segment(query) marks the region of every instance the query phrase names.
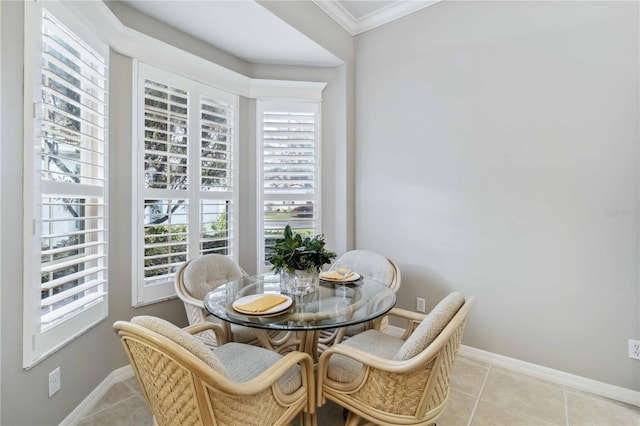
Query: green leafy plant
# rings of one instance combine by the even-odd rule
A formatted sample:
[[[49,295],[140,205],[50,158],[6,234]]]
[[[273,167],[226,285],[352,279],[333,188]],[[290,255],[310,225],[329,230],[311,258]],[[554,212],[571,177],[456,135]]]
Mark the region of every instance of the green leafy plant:
[[[273,254],[267,259],[272,265],[273,272],[279,272],[284,269],[289,273],[293,274],[295,270],[313,271],[320,272],[324,264],[330,263],[331,260],[337,256],[334,252],[325,249],[325,243],[323,235],[318,235],[311,237],[303,237],[302,235],[292,232],[291,227],[287,225],[284,231],[284,238],[277,240],[273,249]]]

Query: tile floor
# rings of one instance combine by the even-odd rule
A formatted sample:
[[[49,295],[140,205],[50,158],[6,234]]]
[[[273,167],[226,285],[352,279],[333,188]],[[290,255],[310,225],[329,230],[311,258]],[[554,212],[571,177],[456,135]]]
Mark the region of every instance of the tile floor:
[[[450,399],[446,410],[437,422],[437,426],[469,425],[514,426],[543,425],[555,425],[640,426],[640,408],[611,400],[570,388],[458,356],[452,378]],[[139,426],[152,425],[152,419],[140,393],[134,377],[113,386],[110,390],[78,425]],[[319,409],[318,426],[344,425],[341,408],[331,402]]]

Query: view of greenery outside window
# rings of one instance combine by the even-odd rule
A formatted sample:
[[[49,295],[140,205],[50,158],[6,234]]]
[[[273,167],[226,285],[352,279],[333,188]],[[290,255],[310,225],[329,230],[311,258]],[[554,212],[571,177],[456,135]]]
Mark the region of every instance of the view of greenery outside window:
[[[296,233],[304,235],[319,234],[320,207],[319,202],[319,151],[320,135],[319,102],[286,102],[258,101],[259,121],[261,125],[260,138],[261,147],[260,156],[262,187],[260,205],[262,205],[261,220],[263,238],[259,248],[260,270],[267,271],[270,266],[266,259],[271,256],[276,240],[282,237],[285,226],[289,224]]]
[[[32,244],[27,244],[26,259],[35,259],[33,249],[39,258],[40,270],[25,262],[25,285],[34,287],[25,290],[25,340],[31,344],[25,346],[24,365],[29,366],[79,333],[89,328],[107,315],[107,172],[107,121],[108,81],[107,46],[94,38],[89,42],[82,39],[69,27],[80,25],[67,17],[64,22],[46,9],[37,8],[32,12],[40,15],[40,37],[37,43],[41,53],[40,60],[41,73],[33,91],[40,111],[35,134],[40,150],[33,149],[33,169],[25,168],[25,182],[33,182],[33,187],[25,187],[26,199],[34,204],[25,208],[25,214],[32,212],[34,226]]]
[[[137,247],[135,304],[144,304],[172,296],[175,270],[186,260],[200,254],[214,253],[235,256],[235,210],[237,193],[234,173],[236,168],[235,147],[235,112],[237,108],[237,96],[143,64],[138,64],[140,90],[138,97],[140,108],[139,139],[143,145],[139,159],[139,189],[135,203],[140,206],[141,224],[138,228],[140,242]]]

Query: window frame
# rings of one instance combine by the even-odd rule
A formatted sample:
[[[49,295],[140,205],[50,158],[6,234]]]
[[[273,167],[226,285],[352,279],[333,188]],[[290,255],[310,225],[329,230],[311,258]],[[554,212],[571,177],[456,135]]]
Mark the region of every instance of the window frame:
[[[257,219],[257,269],[259,273],[269,272],[270,269],[265,259],[266,254],[265,235],[265,201],[269,200],[298,201],[305,201],[312,199],[315,212],[314,220],[316,224],[313,234],[322,234],[322,163],[321,159],[322,145],[322,119],[321,114],[322,100],[300,99],[285,99],[257,98],[256,113],[257,133],[256,142],[258,146],[257,153]],[[303,193],[295,194],[266,194],[264,188],[264,174],[265,170],[264,157],[264,114],[266,109],[277,109],[291,113],[313,113],[315,118],[314,175],[314,190],[312,195]]]
[[[134,83],[133,98],[134,108],[132,165],[133,175],[132,207],[134,211],[132,227],[134,237],[132,241],[133,258],[132,271],[132,306],[137,307],[159,302],[176,297],[174,278],[175,272],[169,278],[153,285],[146,285],[144,273],[144,210],[143,203],[149,193],[144,187],[144,136],[144,119],[145,115],[144,100],[145,93],[144,80],[148,79],[188,90],[189,115],[188,120],[189,135],[187,161],[189,185],[187,190],[154,190],[163,199],[174,199],[171,195],[185,194],[188,200],[188,238],[187,261],[200,254],[198,238],[194,238],[199,227],[199,204],[201,200],[215,200],[230,199],[232,206],[232,217],[228,219],[234,226],[230,240],[229,255],[237,261],[238,257],[239,236],[238,232],[239,216],[238,204],[239,196],[239,96],[193,79],[134,60]],[[200,105],[201,95],[230,104],[233,108],[232,139],[230,144],[232,148],[231,170],[233,182],[232,191],[200,191],[201,170],[200,163],[200,134],[201,112]]]
[[[76,14],[59,2],[25,2],[24,131],[24,197],[23,201],[24,221],[23,305],[23,368],[29,369],[108,317],[108,256],[109,228],[108,224],[109,186],[109,46],[79,19]],[[104,181],[103,186],[70,183],[41,181],[41,139],[43,134],[42,65],[43,14],[44,10],[84,44],[101,56],[104,62],[104,114],[102,150],[103,162],[101,170]],[[102,267],[100,288],[104,293],[97,298],[98,302],[44,330],[42,329],[41,294],[41,267],[42,195],[81,198],[99,196],[102,200],[102,213],[96,220],[103,225],[99,241]],[[86,266],[87,259],[77,265]],[[89,173],[95,179],[96,175]]]

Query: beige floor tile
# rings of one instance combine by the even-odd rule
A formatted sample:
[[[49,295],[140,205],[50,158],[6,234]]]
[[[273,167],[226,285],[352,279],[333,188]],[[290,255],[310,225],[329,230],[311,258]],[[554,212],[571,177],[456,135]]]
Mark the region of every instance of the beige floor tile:
[[[480,400],[470,424],[473,426],[543,426],[552,424],[539,419],[530,417],[518,412],[511,411],[499,406],[494,405]],[[563,422],[561,424],[560,425],[564,426]]]
[[[149,426],[153,425],[153,419],[144,401],[137,396],[134,395],[123,401],[102,410],[84,419],[76,426]]]
[[[452,388],[447,407],[436,423],[440,426],[463,426],[467,425],[516,426],[542,425],[575,426],[589,425],[608,426],[640,426],[640,408],[570,388],[565,391],[563,386],[483,363],[461,357],[455,365],[451,384]],[[115,384],[78,426],[111,426],[130,425],[143,426],[152,424],[152,418],[144,402],[136,378],[132,377],[120,383]],[[334,426],[343,425],[342,408],[329,401],[325,406],[319,408],[318,426]],[[476,394],[481,388],[486,375],[485,385],[476,408]],[[565,393],[569,422],[564,421]]]
[[[467,363],[473,364],[482,367],[490,368],[490,364],[474,359],[459,355],[456,359],[461,360]]]
[[[477,398],[480,394],[481,389],[489,370],[489,366],[479,364],[470,362],[462,358],[456,360],[454,366],[450,384],[451,388]]]
[[[554,424],[566,425],[564,391],[562,387],[545,381],[531,378],[525,375],[498,368],[491,368],[481,395],[481,400],[500,407],[511,412],[520,413],[526,416]]]
[[[139,384],[137,378],[134,376],[127,379],[122,382],[129,387],[132,391],[141,397],[142,397],[142,395]]]
[[[569,391],[566,393],[567,399],[568,423],[571,426],[595,425],[599,426],[604,425],[627,426],[640,426],[640,408],[620,403],[614,403],[606,399],[584,393],[580,393]]]
[[[93,412],[97,412],[105,408],[115,404],[119,402],[129,398],[135,395],[132,389],[124,384],[123,382],[119,382],[112,386],[102,398],[95,405],[92,410]]]
[[[468,425],[476,402],[476,399],[468,395],[452,390],[451,390],[447,405],[441,416],[437,419],[436,424],[439,426],[464,426]]]

